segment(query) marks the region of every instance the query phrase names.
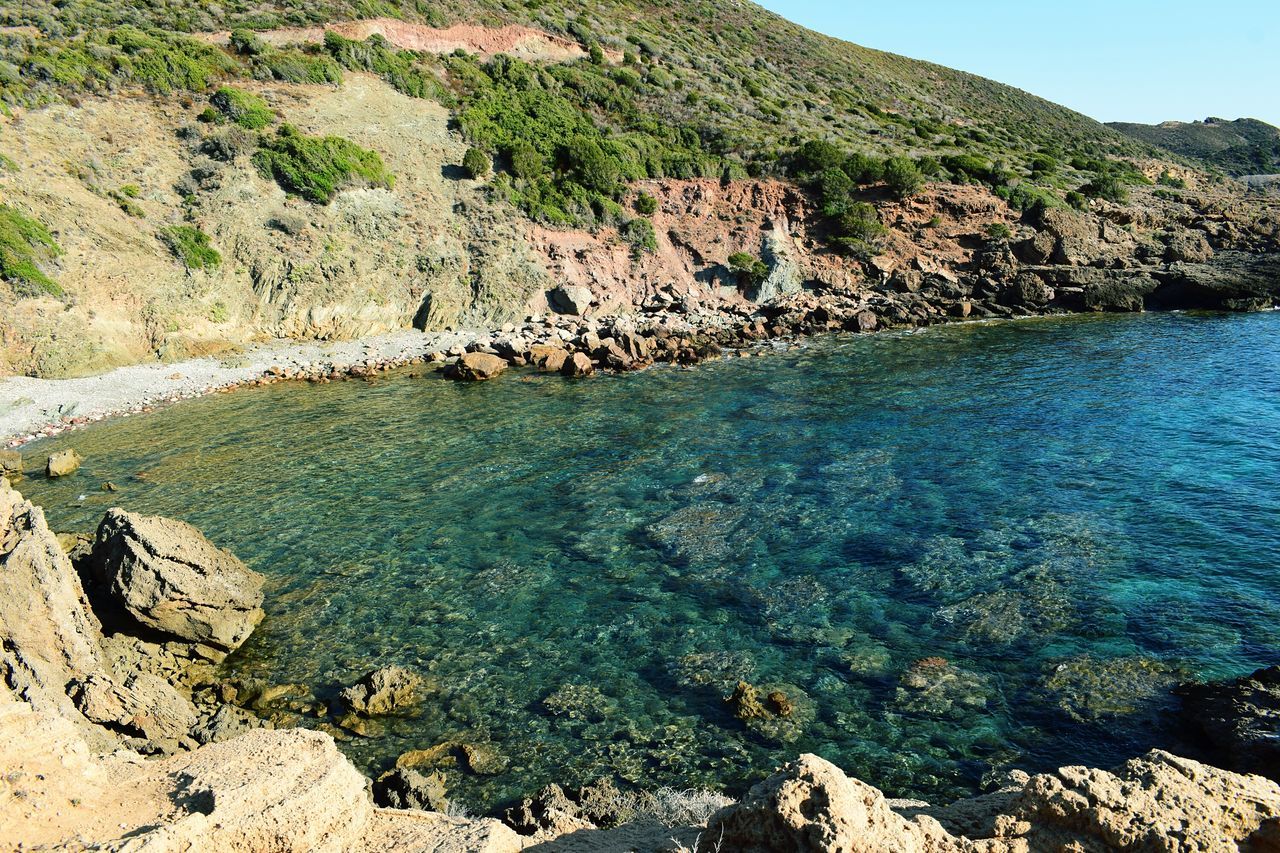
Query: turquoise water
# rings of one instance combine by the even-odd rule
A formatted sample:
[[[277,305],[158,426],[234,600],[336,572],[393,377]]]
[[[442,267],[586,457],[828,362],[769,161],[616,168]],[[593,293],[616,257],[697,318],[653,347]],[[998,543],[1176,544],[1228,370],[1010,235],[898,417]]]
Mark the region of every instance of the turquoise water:
[[[32,454],[74,444],[88,460],[70,481],[24,483],[58,529],[91,529],[109,504],[188,519],[269,577],[266,622],[228,665],[231,672],[311,684],[322,697],[376,665],[399,662],[428,674],[433,689],[421,717],[394,723],[387,734],[342,745],[365,771],[379,772],[401,751],[451,740],[491,742],[510,763],[501,775],[447,774],[456,797],[481,811],[552,781],[575,782],[610,772],[635,785],[703,785],[738,790],[788,757],[814,750],[896,796],[944,797],[973,790],[990,768],[1114,762],[1151,745],[1176,743],[1166,690],[1178,678],[1233,675],[1280,659],[1280,313],[1235,316],[1147,315],[955,326],[919,333],[819,339],[796,351],[577,382],[513,372],[492,383],[460,386],[426,374],[320,386],[285,385],[218,396],[103,425],[33,447]],[[793,715],[747,728],[723,702],[738,679],[787,693]]]

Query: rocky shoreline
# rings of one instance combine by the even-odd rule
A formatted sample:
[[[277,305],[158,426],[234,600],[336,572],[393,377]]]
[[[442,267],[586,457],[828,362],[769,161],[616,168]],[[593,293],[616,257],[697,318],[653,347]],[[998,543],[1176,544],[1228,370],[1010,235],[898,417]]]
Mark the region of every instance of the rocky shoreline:
[[[298,344],[261,347],[236,361],[199,360],[169,365],[122,368],[105,376],[78,380],[45,380],[13,377],[0,381],[0,405],[9,404],[0,418],[0,441],[13,448],[111,417],[143,413],[181,400],[286,381],[328,382],[368,378],[408,365],[427,365],[456,380],[490,380],[511,365],[572,377],[640,369],[659,363],[689,366],[711,358],[745,355],[763,343],[792,340],[827,333],[866,333],[962,321],[1011,319],[1079,313],[1179,310],[1256,311],[1280,307],[1280,254],[1230,251],[1206,255],[1179,253],[1199,262],[1176,261],[1152,268],[1027,264],[1016,258],[1058,252],[1069,238],[1048,228],[1018,243],[1000,240],[976,256],[976,268],[961,273],[944,267],[885,272],[878,287],[865,293],[819,288],[781,295],[762,305],[708,305],[664,292],[627,314],[591,315],[591,292],[585,288],[559,287],[551,299],[567,313],[537,316],[490,331],[410,332],[339,344]]]
[[[816,756],[804,755],[754,787],[740,802],[701,792],[620,792],[608,778],[574,791],[551,785],[498,818],[460,818],[448,803],[444,780],[431,769],[442,754],[479,773],[495,772],[503,757],[486,744],[449,743],[407,754],[371,786],[336,748],[333,740],[421,702],[419,675],[396,667],[379,668],[346,689],[325,709],[306,686],[234,682],[218,679],[215,668],[262,620],[262,578],[182,522],[110,509],[93,536],[54,536],[40,511],[0,478],[0,758],[8,769],[0,809],[0,848],[339,850],[661,850],[826,851],[1275,850],[1280,840],[1280,772],[1273,756],[1280,718],[1280,668],[1273,667],[1229,683],[1183,687],[1185,722],[1202,732],[1223,769],[1156,750],[1110,771],[1071,767],[1033,776],[1016,771],[991,780],[988,794],[944,806],[892,800]],[[742,715],[786,713],[787,697],[741,684],[732,698]]]

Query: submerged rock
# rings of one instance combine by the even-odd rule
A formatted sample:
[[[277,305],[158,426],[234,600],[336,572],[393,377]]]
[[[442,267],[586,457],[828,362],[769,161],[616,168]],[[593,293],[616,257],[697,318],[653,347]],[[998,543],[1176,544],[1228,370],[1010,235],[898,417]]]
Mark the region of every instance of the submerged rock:
[[[239,647],[263,618],[263,578],[226,550],[219,549],[188,523],[159,517],[138,515],[116,508],[109,510],[98,529],[93,556],[94,569],[106,593],[142,624],[187,641],[208,644],[230,652]]]
[[[1224,766],[1241,773],[1258,773],[1280,782],[1280,666],[1271,666],[1234,680],[1180,686],[1176,691],[1183,699],[1182,715],[1189,723],[1202,732],[1219,752]]]
[[[496,355],[480,352],[470,352],[465,354],[447,368],[444,373],[446,378],[464,381],[482,381],[494,378],[505,370],[508,365],[507,361]]]
[[[412,709],[422,701],[425,682],[421,676],[405,668],[393,665],[380,668],[369,673],[353,685],[342,690],[339,695],[344,704],[357,716],[381,716],[402,713]]]
[[[1100,660],[1086,654],[1057,664],[1044,680],[1043,685],[1053,696],[1056,704],[1070,717],[1079,722],[1092,722],[1110,717],[1140,713],[1152,713],[1171,703],[1171,690],[1177,682],[1176,673],[1167,665],[1151,658],[1135,657]]]
[[[49,478],[56,478],[71,475],[79,469],[84,459],[74,448],[56,452],[48,456],[46,466],[46,473]]]
[[[398,767],[375,780],[372,786],[374,801],[377,805],[388,808],[443,812],[448,810],[450,804],[447,797],[446,780],[443,774],[436,772],[427,775],[410,768]]]
[[[796,740],[803,732],[804,727],[814,719],[815,713],[812,703],[799,688],[793,685],[772,685],[759,689],[746,681],[739,681],[731,695],[725,699],[735,717],[757,734],[768,739],[786,743]]]

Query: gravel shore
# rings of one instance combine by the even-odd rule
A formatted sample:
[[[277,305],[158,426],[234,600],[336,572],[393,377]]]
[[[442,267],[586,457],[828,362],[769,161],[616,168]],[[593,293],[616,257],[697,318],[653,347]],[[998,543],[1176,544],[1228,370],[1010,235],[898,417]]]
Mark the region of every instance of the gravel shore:
[[[484,333],[467,331],[426,333],[411,330],[354,341],[318,342],[282,342],[259,345],[243,353],[220,358],[202,358],[173,363],[136,365],[119,368],[98,376],[61,380],[12,377],[0,379],[0,443],[11,447],[113,416],[140,412],[157,405],[192,398],[256,380],[280,371],[320,372],[370,362],[381,365],[399,364],[419,359],[432,352],[445,352],[468,344]]]

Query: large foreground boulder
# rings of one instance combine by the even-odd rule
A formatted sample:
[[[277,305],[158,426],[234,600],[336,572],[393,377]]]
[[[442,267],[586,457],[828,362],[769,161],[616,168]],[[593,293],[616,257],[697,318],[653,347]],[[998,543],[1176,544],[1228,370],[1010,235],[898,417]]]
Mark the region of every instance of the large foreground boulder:
[[[161,761],[144,762],[124,752],[96,757],[66,720],[56,715],[36,713],[26,703],[14,701],[0,688],[0,762],[6,769],[6,796],[0,799],[0,847],[27,849],[84,849],[267,853],[351,853],[369,851],[513,853],[523,846],[515,832],[493,820],[464,820],[434,814],[376,809],[370,799],[365,779],[324,734],[297,729],[285,731],[258,730]]]
[[[143,625],[183,640],[206,644],[229,652],[239,647],[263,618],[263,578],[229,552],[216,547],[194,527],[182,521],[135,514],[114,507],[106,514],[98,529],[91,563],[106,593]]]
[[[935,809],[916,805],[896,811],[877,789],[848,777],[833,764],[806,754],[753,788],[741,802],[719,810],[709,820],[698,851],[733,850],[742,853],[879,853],[886,850],[907,853],[1091,853],[1165,851],[1280,851],[1280,786],[1259,776],[1240,775],[1156,750],[1110,771],[1071,766],[1034,777],[1001,792]]]

